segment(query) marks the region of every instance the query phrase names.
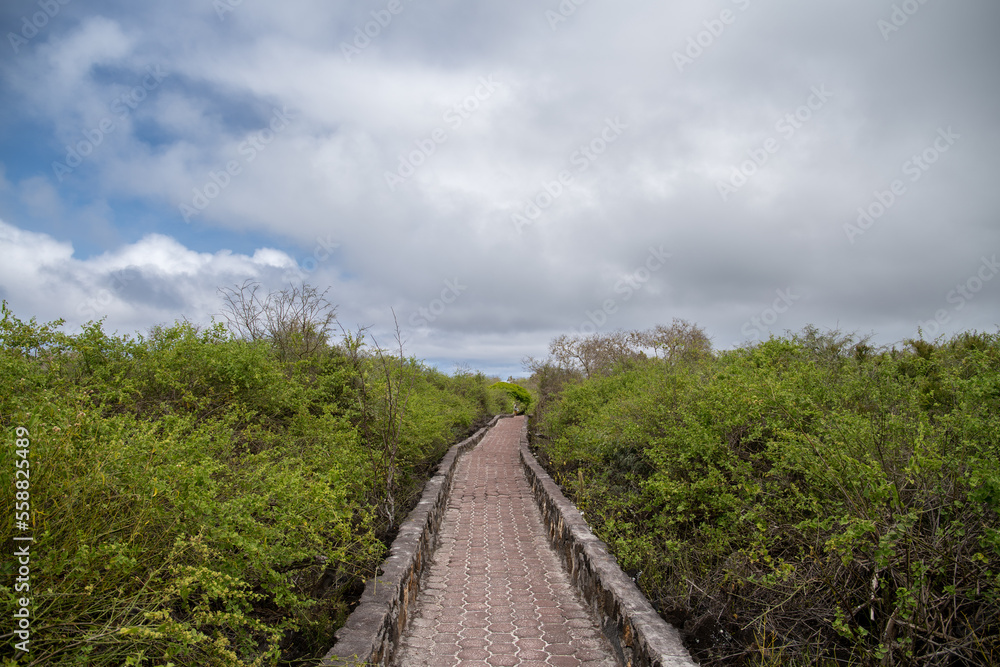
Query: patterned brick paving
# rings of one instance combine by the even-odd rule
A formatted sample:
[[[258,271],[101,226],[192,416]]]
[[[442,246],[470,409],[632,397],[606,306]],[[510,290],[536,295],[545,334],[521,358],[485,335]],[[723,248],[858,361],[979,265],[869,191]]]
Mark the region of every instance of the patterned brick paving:
[[[550,548],[540,515],[518,459],[519,440],[524,417],[501,420],[475,449],[459,459],[449,504],[441,529],[439,545],[418,599],[414,616],[402,640],[395,664],[400,667],[505,666],[615,666],[610,648],[573,587],[555,552]]]

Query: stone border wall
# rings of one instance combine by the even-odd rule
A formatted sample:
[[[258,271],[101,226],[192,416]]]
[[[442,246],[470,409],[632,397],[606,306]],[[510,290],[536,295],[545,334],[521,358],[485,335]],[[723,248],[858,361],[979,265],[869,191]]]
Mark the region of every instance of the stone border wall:
[[[605,544],[593,534],[580,512],[563,494],[557,485],[538,463],[528,448],[526,423],[521,435],[520,456],[526,477],[537,501],[552,544],[562,559],[574,583],[601,622],[603,634],[610,642],[619,664],[628,667],[691,667],[697,665],[683,645],[678,631],[659,616],[635,584],[621,569]]]
[[[455,465],[460,455],[476,446],[504,415],[498,415],[471,437],[451,447],[442,460],[435,475],[428,481],[418,504],[403,523],[390,549],[390,555],[380,566],[381,575],[367,583],[359,604],[349,616],[345,625],[337,632],[335,645],[324,657],[320,667],[387,666],[392,659],[418,593],[422,573],[429,564],[437,541],[440,524],[447,507]]]

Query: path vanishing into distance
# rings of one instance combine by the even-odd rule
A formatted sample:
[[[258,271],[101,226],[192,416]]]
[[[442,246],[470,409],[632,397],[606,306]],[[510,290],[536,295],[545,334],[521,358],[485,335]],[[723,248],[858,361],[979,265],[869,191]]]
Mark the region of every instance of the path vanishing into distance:
[[[399,667],[508,666],[616,666],[611,648],[552,547],[538,507],[519,460],[519,444],[525,416],[501,420],[474,449],[459,459],[437,546],[410,621],[402,637],[394,664]]]

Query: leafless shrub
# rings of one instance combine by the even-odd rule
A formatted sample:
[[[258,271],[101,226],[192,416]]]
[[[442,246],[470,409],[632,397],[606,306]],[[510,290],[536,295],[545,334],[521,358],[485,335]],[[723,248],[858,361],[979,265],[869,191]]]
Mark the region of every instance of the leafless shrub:
[[[367,327],[360,327],[356,333],[342,328],[342,346],[352,367],[360,418],[358,428],[366,448],[373,477],[372,499],[391,529],[395,526],[397,506],[396,497],[399,484],[399,460],[403,423],[413,386],[413,372],[404,355],[401,330],[396,320],[395,325],[396,350],[392,352],[381,347],[373,336],[370,351],[364,340],[369,336]]]
[[[615,366],[632,359],[647,359],[647,349],[654,356],[670,363],[676,363],[683,359],[693,360],[711,353],[711,341],[700,327],[681,319],[675,318],[670,326],[660,324],[648,330],[618,330],[607,333],[596,333],[588,336],[576,335],[561,335],[552,340],[549,349],[551,362],[561,368],[582,373],[585,378],[610,372]]]
[[[218,290],[224,301],[222,313],[226,319],[229,330],[239,337],[248,340],[269,340],[275,347],[283,360],[297,360],[313,355],[326,345],[331,327],[336,319],[336,307],[327,300],[326,295],[329,290],[320,291],[306,283],[260,296],[261,283],[247,279],[241,286],[223,287]]]
[[[642,348],[652,348],[657,357],[662,356],[667,362],[674,362],[684,359],[695,359],[708,355],[711,351],[711,342],[705,333],[703,329],[694,324],[678,318],[674,318],[670,326],[659,324],[646,331],[633,333],[635,343]]]

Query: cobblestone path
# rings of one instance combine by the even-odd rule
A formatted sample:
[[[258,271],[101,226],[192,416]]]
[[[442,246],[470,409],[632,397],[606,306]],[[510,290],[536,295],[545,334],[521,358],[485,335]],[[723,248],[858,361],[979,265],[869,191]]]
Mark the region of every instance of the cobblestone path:
[[[438,546],[395,661],[397,667],[508,666],[615,666],[610,648],[569,579],[557,555],[549,545],[541,518],[517,456],[524,417],[500,420],[477,447],[459,460]]]

